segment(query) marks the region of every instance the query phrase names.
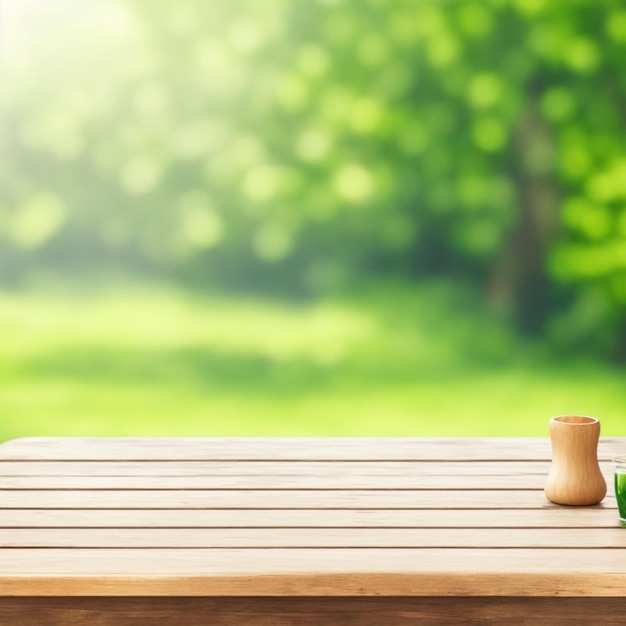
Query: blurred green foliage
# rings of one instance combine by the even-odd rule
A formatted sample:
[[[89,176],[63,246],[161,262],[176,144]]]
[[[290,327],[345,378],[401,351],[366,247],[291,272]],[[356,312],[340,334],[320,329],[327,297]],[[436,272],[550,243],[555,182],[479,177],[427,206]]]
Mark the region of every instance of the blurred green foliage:
[[[195,284],[272,289],[295,295],[328,294],[366,277],[392,275],[417,280],[434,274],[462,280],[510,315],[524,332],[542,334],[561,349],[588,349],[626,358],[626,156],[624,126],[626,90],[626,9],[620,0],[245,0],[230,2],[111,0],[29,2],[3,3],[0,116],[0,273],[4,281],[20,282],[41,271],[86,275],[105,268],[162,275]]]
[[[622,370],[587,359],[552,359],[541,346],[517,338],[497,316],[486,315],[475,293],[466,286],[435,283],[413,286],[384,282],[312,303],[288,304],[256,297],[202,292],[116,282],[109,288],[81,294],[57,286],[34,293],[0,293],[0,325],[3,355],[0,366],[0,441],[19,436],[173,436],[333,435],[338,436],[547,436],[547,421],[550,415],[576,413],[599,415],[604,436],[623,435],[623,410],[626,400]],[[463,315],[442,315],[442,311],[463,310]]]

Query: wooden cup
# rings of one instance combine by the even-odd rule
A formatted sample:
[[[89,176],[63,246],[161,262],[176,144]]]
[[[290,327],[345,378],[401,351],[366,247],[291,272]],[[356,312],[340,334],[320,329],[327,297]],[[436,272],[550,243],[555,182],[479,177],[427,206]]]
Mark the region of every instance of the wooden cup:
[[[558,504],[581,506],[598,504],[605,497],[607,489],[606,483],[599,467],[597,456],[597,448],[600,431],[600,423],[596,418],[584,416],[560,416],[549,419],[549,431],[552,447],[552,461],[545,488],[545,495],[551,501]]]

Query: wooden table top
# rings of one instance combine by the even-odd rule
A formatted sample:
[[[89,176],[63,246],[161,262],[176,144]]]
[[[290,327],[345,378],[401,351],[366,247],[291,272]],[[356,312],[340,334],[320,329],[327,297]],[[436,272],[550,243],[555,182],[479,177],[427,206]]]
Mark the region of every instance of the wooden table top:
[[[0,446],[0,596],[321,596],[459,596],[626,596],[626,528],[620,528],[614,497],[611,458],[626,451],[626,439],[600,439],[599,461],[610,491],[601,506],[575,508],[548,503],[543,492],[551,455],[549,439],[309,438],[305,439],[163,438],[30,438],[10,441]]]

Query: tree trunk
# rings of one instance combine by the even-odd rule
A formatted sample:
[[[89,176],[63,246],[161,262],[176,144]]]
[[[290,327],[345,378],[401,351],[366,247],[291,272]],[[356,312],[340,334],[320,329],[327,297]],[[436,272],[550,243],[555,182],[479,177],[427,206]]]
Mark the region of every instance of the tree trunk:
[[[521,119],[513,140],[513,150],[514,162],[512,176],[516,187],[520,214],[517,224],[494,268],[488,290],[489,299],[513,310],[517,324],[522,332],[532,335],[541,333],[553,303],[553,287],[546,268],[549,250],[558,232],[560,198],[554,181],[546,164],[533,162],[533,154],[552,149],[549,135],[544,123],[534,106],[530,106]]]

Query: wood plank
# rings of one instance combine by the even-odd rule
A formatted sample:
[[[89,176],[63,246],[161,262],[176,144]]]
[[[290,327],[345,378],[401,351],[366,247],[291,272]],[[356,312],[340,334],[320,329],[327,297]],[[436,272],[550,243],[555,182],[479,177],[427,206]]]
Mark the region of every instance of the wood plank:
[[[293,460],[359,461],[368,460],[440,461],[529,460],[547,461],[552,458],[549,438],[413,438],[409,437],[299,438],[216,438],[186,437],[129,438],[107,437],[94,438],[66,437],[60,438],[44,437],[14,439],[0,445],[0,459],[9,460],[60,461],[99,460],[159,460],[178,461],[201,460]],[[625,453],[626,447],[624,438],[601,438],[598,447],[599,460],[609,461],[615,456]]]
[[[132,463],[89,462],[73,463],[0,462],[0,488],[5,489],[154,489],[202,489],[221,488],[252,489],[272,486],[276,488],[326,488],[361,489],[370,487],[385,488],[441,488],[448,485],[451,474],[456,477],[456,488],[543,488],[549,469],[549,462],[457,462],[453,463],[421,462],[189,462],[182,468],[180,463],[147,461]],[[10,465],[8,475],[2,466]],[[608,476],[613,468],[606,468]]]
[[[548,475],[550,461],[325,461],[173,461],[4,461],[0,459],[0,482],[6,477],[160,477],[256,476],[260,474],[271,476],[317,476],[332,477],[337,475],[348,476],[438,476],[456,474],[475,476]],[[606,462],[601,466],[608,474],[613,471],[613,464]]]
[[[455,573],[462,577],[485,573],[569,574],[578,573],[610,573],[626,575],[626,548],[609,548],[570,549],[442,548],[348,548],[340,550],[332,548],[218,549],[202,548],[159,549],[79,549],[45,548],[7,549],[0,552],[0,578],[16,576],[70,575],[108,575],[123,577],[140,576],[148,581],[164,576],[260,576],[274,574],[330,574],[334,573],[385,574]]]
[[[612,528],[618,525],[616,510],[602,507],[554,507],[535,509],[490,509],[487,514],[483,510],[465,509],[455,509],[453,516],[446,510],[430,509],[394,510],[392,516],[384,509],[355,509],[349,510],[318,509],[296,510],[250,509],[245,511],[224,509],[208,510],[156,509],[102,510],[61,509],[0,509],[0,528],[54,528],[58,527],[137,528],[156,528],[160,527],[197,528],[223,527],[238,528],[260,528],[264,527],[281,528],[297,527],[364,528],[380,527],[411,528],[422,527],[433,528],[505,528],[510,527],[529,528]]]
[[[0,490],[0,501],[4,509],[24,508],[83,509],[217,509],[221,508],[244,509],[266,509],[270,508],[289,509],[416,509],[435,508],[451,510],[458,509],[488,509],[551,508],[559,506],[548,502],[542,490],[502,490],[480,491],[447,489],[443,490],[269,490],[173,490],[169,491],[115,490],[108,491],[74,490],[23,491],[15,490]],[[613,498],[606,498],[599,507],[616,508]]]
[[[225,489],[245,490],[266,489],[341,489],[345,490],[384,489],[396,490],[409,489],[448,489],[454,479],[454,489],[521,490],[540,490],[544,488],[548,472],[541,474],[488,475],[456,473],[452,479],[450,473],[442,475],[413,475],[401,474],[384,476],[332,475],[325,476],[275,475],[260,474],[245,476],[47,476],[28,476],[0,477],[0,489],[9,490],[128,490],[202,490]],[[614,494],[613,472],[604,472],[609,497]]]
[[[4,490],[89,490],[93,491],[110,490],[203,490],[226,489],[245,490],[268,489],[340,489],[344,490],[401,489],[448,489],[451,484],[450,474],[435,476],[415,476],[403,474],[386,476],[353,476],[340,474],[324,476],[270,475],[260,474],[247,476],[169,476],[141,477],[125,476],[113,477],[91,476],[50,476],[0,477],[0,488]],[[453,479],[455,489],[491,489],[530,490],[543,489],[546,482],[546,475],[513,475],[493,476],[456,474]]]
[[[71,598],[0,598],[0,613],[11,626],[37,626],[59,624],[70,626],[137,626],[144,623],[153,626],[206,626],[209,615],[211,626],[232,626],[236,624],[253,624],[257,626],[331,626],[343,625],[380,626],[389,624],[407,626],[535,626],[540,623],[555,626],[622,626],[626,608],[626,598],[442,598],[424,597],[367,598],[361,597],[331,598]]]
[[[291,460],[295,461],[312,460],[419,460],[451,461],[468,460],[549,460],[551,456],[550,441],[546,438],[383,438],[203,438],[123,438],[109,437],[95,438],[26,438],[9,441],[0,446],[0,458],[8,460],[105,460],[166,460],[170,461],[209,460]],[[615,448],[610,439],[602,442],[602,449]]]
[[[64,463],[8,462],[0,463],[0,489],[207,489],[220,488],[251,489],[272,487],[278,489],[292,488],[307,489],[325,488],[336,489],[358,489],[373,488],[402,489],[406,488],[425,489],[448,488],[453,475],[456,489],[480,488],[489,489],[543,489],[550,466],[550,462],[387,462],[200,462],[183,463],[146,461],[133,463],[123,462],[68,462]],[[608,486],[612,490],[614,469],[611,462],[601,462],[601,468]]]
[[[618,526],[614,498],[608,497],[602,506],[576,509],[551,505],[541,493],[549,463],[544,440],[433,440],[336,440],[340,462],[325,454],[330,440],[194,440],[109,440],[97,450],[100,438],[87,445],[87,460],[76,446],[85,440],[35,440],[51,461],[10,460],[13,455],[32,454],[33,440],[0,445],[0,544],[7,546],[0,550],[0,595],[259,595],[426,595],[623,596],[626,585],[626,531]],[[624,438],[601,442],[601,456],[605,458],[626,447]],[[289,444],[275,462],[264,447],[268,442],[277,448]],[[157,461],[172,441],[173,454],[166,462]],[[292,461],[293,446],[301,448],[305,461]],[[391,449],[398,441],[425,444],[408,448]],[[488,462],[473,455],[486,442]],[[206,442],[215,449],[217,461],[206,458]],[[56,460],[60,444],[66,445],[67,460]],[[435,441],[447,462],[434,459]],[[612,467],[603,460],[603,469],[611,479]],[[509,453],[512,446],[519,446],[518,457]],[[47,466],[60,474],[49,474],[43,469]],[[125,444],[116,449],[110,444],[121,441]]]
[[[438,596],[623,596],[626,585],[626,548],[558,549],[445,549],[441,548],[425,549],[245,549],[16,549],[0,550],[0,595],[191,595],[343,596],[347,595]]]
[[[313,527],[296,529],[286,528],[259,528],[160,529],[5,529],[0,537],[0,548],[248,548],[509,548],[626,548],[626,533],[617,524],[615,528],[585,529],[463,528],[432,528],[322,529]]]

